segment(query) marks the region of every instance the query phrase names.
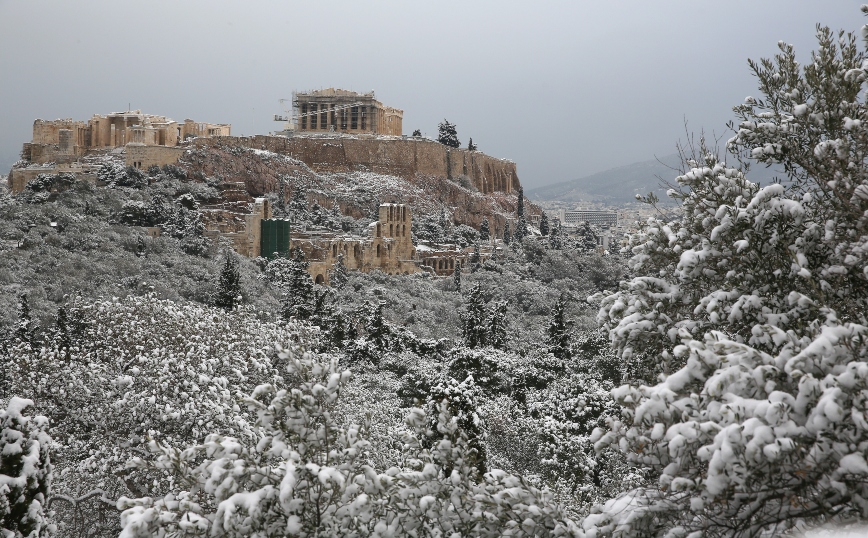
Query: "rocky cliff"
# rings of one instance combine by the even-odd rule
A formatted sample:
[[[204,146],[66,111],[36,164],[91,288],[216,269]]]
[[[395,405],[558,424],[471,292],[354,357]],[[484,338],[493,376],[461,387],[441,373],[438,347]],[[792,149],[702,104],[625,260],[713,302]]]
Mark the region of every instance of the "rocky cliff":
[[[285,184],[284,194],[288,200],[295,188],[303,188],[309,201],[328,209],[337,203],[344,214],[359,218],[369,215],[383,202],[407,203],[417,217],[438,215],[445,211],[455,224],[464,224],[478,228],[484,218],[489,218],[494,234],[501,234],[507,220],[515,215],[516,193],[520,185],[514,163],[467,150],[448,148],[438,143],[422,139],[323,137],[286,137],[257,136],[196,139],[181,158],[180,163],[190,174],[219,178],[227,182],[243,182],[251,196],[277,195],[282,180]],[[528,213],[539,214],[539,208],[528,204]]]
[[[195,139],[194,144],[199,147],[232,146],[263,150],[291,157],[303,162],[316,172],[348,172],[360,170],[412,179],[418,175],[438,177],[457,180],[466,178],[474,189],[484,194],[499,192],[509,193],[517,191],[520,186],[515,163],[507,160],[495,158],[480,152],[448,147],[428,139],[411,137],[352,137],[339,135],[327,136],[303,136],[287,137],[258,135],[250,137],[222,137]]]

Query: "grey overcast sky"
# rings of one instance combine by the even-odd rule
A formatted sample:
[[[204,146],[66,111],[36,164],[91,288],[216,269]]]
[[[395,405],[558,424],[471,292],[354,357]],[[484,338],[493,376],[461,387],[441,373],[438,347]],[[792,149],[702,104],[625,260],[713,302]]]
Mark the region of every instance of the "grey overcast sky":
[[[745,59],[774,55],[778,39],[794,44],[803,62],[815,45],[815,23],[856,32],[865,21],[855,0],[821,0],[489,1],[235,1],[0,0],[0,173],[6,173],[31,135],[33,119],[79,118],[132,108],[173,118],[232,124],[233,135],[267,133],[281,127],[270,118],[281,111],[278,100],[294,91],[333,87],[362,91],[374,89],[381,102],[404,110],[404,134],[417,129],[436,138],[437,123],[445,118],[455,123],[463,146],[470,137],[487,154],[516,161],[522,183],[529,188],[580,177],[606,169],[673,153],[675,142],[684,135],[684,118],[692,130],[724,132],[732,107],[757,91]]]

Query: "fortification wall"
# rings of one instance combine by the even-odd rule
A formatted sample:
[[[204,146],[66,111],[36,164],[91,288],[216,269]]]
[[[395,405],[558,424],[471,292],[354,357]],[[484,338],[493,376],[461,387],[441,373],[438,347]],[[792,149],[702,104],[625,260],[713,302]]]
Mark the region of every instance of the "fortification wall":
[[[412,179],[417,175],[435,176],[450,179],[466,177],[477,190],[483,193],[517,191],[520,185],[515,163],[486,155],[480,152],[457,148],[451,148],[430,140],[417,138],[337,137],[314,137],[304,136],[286,137],[257,135],[250,137],[218,137],[194,140],[194,144],[200,147],[215,145],[235,145],[257,149],[262,149],[289,156],[300,160],[317,172],[348,172],[360,169]]]

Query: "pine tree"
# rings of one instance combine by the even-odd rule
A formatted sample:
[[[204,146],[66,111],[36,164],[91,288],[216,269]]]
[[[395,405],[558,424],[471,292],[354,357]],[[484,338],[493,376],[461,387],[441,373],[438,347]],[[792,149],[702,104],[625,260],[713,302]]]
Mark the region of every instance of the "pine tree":
[[[486,345],[487,335],[485,308],[485,302],[481,286],[477,281],[471,288],[464,301],[465,310],[462,316],[462,332],[465,344],[469,348],[483,347]]]
[[[241,293],[240,274],[237,260],[235,256],[231,251],[227,251],[225,255],[225,263],[218,278],[217,286],[217,290],[214,296],[214,305],[227,310],[231,310],[237,305],[240,300]]]
[[[508,331],[506,314],[507,314],[507,301],[496,301],[490,310],[488,321],[488,344],[496,349],[507,350],[507,337]]]
[[[566,298],[562,295],[557,301],[551,313],[551,317],[547,331],[547,342],[550,352],[559,359],[566,360],[570,355],[570,330],[571,322],[567,320],[565,314]]]
[[[461,287],[461,262],[456,260],[453,275],[453,279],[456,291],[460,291]]]
[[[472,136],[469,140],[467,149],[470,151],[477,151],[478,148],[476,147],[478,146],[473,143]]]
[[[422,135],[421,130],[417,129],[415,129],[412,134],[413,137],[421,137]]]
[[[512,239],[511,234],[509,222],[508,221],[505,225],[503,235],[503,242],[508,245],[509,245]]]
[[[445,120],[438,125],[438,142],[449,147],[456,148],[460,148],[460,143],[457,136],[457,131],[455,125]]]
[[[483,218],[480,227],[479,232],[481,241],[488,242],[490,239],[490,224],[488,218]]]
[[[550,230],[548,217],[545,211],[543,211],[540,218],[540,225],[539,227],[541,235],[545,237],[549,235]]]
[[[585,221],[577,233],[577,249],[583,252],[595,252],[597,248],[598,242],[597,234],[595,229],[589,222]]]

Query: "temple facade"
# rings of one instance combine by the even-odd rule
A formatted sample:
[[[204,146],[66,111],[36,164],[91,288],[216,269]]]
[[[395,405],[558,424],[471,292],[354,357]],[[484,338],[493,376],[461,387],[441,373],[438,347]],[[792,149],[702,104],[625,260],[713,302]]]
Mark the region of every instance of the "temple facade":
[[[377,100],[373,91],[365,94],[339,89],[329,88],[327,89],[305,92],[295,92],[293,96],[293,108],[296,119],[296,130],[307,132],[338,132],[352,134],[402,135],[402,127],[403,111],[398,109],[386,106]]]

